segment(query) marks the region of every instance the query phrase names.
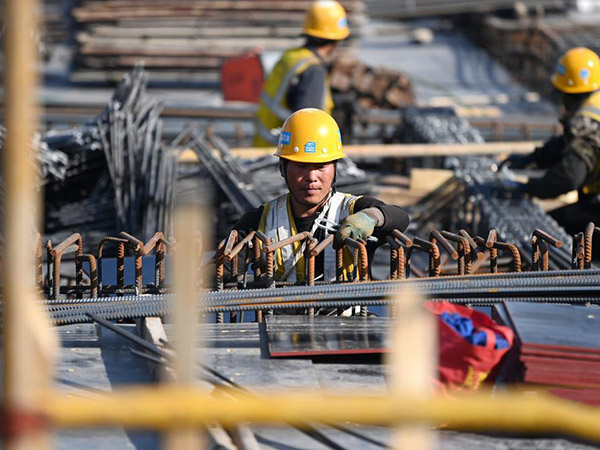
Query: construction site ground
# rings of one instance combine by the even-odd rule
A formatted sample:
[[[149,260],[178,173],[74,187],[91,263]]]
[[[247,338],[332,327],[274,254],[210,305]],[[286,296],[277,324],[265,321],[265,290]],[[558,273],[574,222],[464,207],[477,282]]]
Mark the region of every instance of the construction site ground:
[[[404,71],[413,80],[418,104],[426,106],[456,106],[460,114],[468,118],[554,123],[558,111],[552,104],[514,82],[501,66],[458,32],[449,30],[442,21],[414,24],[432,27],[436,40],[430,45],[413,44],[407,27],[381,21],[367,24],[364,36],[356,43],[355,52],[365,63]],[[250,390],[303,389],[339,390],[353,393],[385,390],[385,365],[375,358],[366,361],[336,360],[317,361],[309,358],[270,359],[266,347],[264,325],[256,323],[230,324],[201,324],[202,343],[197,358]],[[131,344],[110,331],[94,325],[85,324],[58,327],[62,346],[56,370],[56,383],[70,395],[96,398],[122,385],[157,382],[150,364],[130,352]],[[43,119],[46,129],[85,122],[95,116],[110,98],[112,87],[71,86],[60,75],[70,56],[60,49],[46,72],[47,84],[40,89],[40,99],[48,108]],[[183,111],[166,120],[165,136],[176,135],[191,118],[213,108],[229,109],[239,120],[210,120],[217,134],[233,135],[238,122],[249,140],[252,134],[251,114],[255,107],[247,104],[224,104],[219,91],[212,86],[202,90],[178,90],[155,88],[151,90],[166,102],[167,108]],[[441,449],[583,449],[596,447],[559,437],[511,436],[445,431],[436,431]],[[56,449],[86,448],[91,449],[127,448],[148,449],[159,448],[161,440],[158,433],[118,430],[65,431],[55,435]],[[290,427],[252,427],[261,448],[288,450],[329,448]],[[409,179],[392,175],[387,178],[382,177],[373,194],[385,201],[409,205],[428,191],[410,190]],[[331,427],[317,426],[321,432],[344,448],[378,448]],[[343,424],[353,430],[386,444],[391,440],[388,429]],[[389,255],[379,251],[374,267],[375,275],[383,266]],[[135,332],[136,324],[125,323],[118,325]],[[275,55],[266,55],[266,61],[272,61]],[[167,323],[165,330],[168,338],[171,330]]]

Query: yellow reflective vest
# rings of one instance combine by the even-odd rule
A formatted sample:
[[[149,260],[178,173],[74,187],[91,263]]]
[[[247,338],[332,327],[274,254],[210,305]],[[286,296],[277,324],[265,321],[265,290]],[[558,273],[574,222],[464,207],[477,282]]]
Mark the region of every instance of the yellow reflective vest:
[[[286,98],[288,89],[294,78],[312,66],[322,64],[321,60],[309,49],[303,47],[287,50],[270,73],[265,83],[255,118],[255,126],[254,147],[265,147],[276,146],[278,138],[271,134],[271,130],[280,128],[287,117],[293,112],[289,109]],[[316,106],[330,114],[333,110],[333,102],[328,78],[327,77],[323,105]]]
[[[265,234],[274,244],[298,233],[293,216],[290,201],[290,194],[285,194],[265,204],[259,224],[259,230]],[[274,257],[276,280],[293,282],[305,280],[305,274],[306,264],[304,256],[304,247],[302,243],[297,242],[276,250]],[[319,217],[325,218],[331,223],[340,223],[349,215],[353,214],[355,203],[360,197],[337,192],[331,196],[322,210]],[[334,281],[336,277],[336,257],[334,248],[330,246],[324,250],[324,281]],[[349,274],[354,273],[353,257],[348,249],[344,249],[343,261],[344,267],[344,279],[348,280]],[[312,235],[317,231],[316,223],[310,231]]]
[[[589,97],[575,114],[579,116],[587,117],[597,122],[598,128],[600,128],[600,91],[597,91]],[[586,195],[595,195],[600,194],[600,156],[596,157],[596,164],[591,173],[587,178],[586,183],[581,189],[581,192]],[[596,155],[600,155],[600,148],[596,148]],[[597,140],[599,146],[600,144],[600,134]]]

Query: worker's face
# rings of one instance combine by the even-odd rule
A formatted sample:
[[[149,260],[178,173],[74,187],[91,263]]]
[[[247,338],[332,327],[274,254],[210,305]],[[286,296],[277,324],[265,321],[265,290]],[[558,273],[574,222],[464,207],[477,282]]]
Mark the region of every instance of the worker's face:
[[[326,198],[331,188],[335,175],[335,166],[334,162],[322,163],[304,163],[289,161],[287,165],[287,171],[286,176],[288,187],[292,196],[297,202],[310,207],[318,205]]]

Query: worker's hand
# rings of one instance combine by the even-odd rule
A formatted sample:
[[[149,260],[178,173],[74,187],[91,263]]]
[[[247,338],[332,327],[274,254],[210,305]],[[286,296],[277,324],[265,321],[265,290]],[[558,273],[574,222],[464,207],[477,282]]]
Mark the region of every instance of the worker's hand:
[[[528,154],[512,154],[502,161],[499,166],[499,170],[506,166],[512,169],[522,169],[529,165],[535,163],[534,154],[532,153]]]
[[[344,219],[334,237],[334,248],[337,249],[343,247],[345,239],[349,237],[355,240],[359,238],[364,240],[372,234],[377,223],[375,219],[363,212],[358,212],[349,216]]]

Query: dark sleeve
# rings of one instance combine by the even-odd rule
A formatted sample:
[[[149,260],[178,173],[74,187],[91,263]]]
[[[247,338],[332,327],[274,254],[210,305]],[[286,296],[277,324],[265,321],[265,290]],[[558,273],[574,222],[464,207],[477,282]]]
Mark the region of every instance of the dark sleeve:
[[[248,212],[243,215],[235,224],[232,229],[233,229],[247,233],[252,230],[256,230],[258,229],[264,206],[260,206],[260,207],[254,210]]]
[[[589,173],[596,167],[600,146],[600,124],[594,120],[584,116],[577,115],[569,121],[568,127],[570,136],[569,142],[563,145],[562,157],[541,178],[529,180],[528,189],[531,194],[540,198],[553,198],[557,196],[579,188],[584,184]]]
[[[293,81],[288,90],[286,98],[289,108],[293,111],[309,107],[322,109],[324,105],[325,90],[327,73],[326,69],[323,65],[317,64],[311,66],[299,75],[295,81]]]
[[[588,167],[582,158],[575,151],[569,151],[558,164],[548,170],[542,177],[538,178],[530,179],[528,183],[528,192],[532,195],[542,199],[549,198],[553,198],[581,187],[584,183],[588,173]]]
[[[354,208],[355,213],[367,208],[374,207],[378,208],[383,213],[384,219],[384,225],[376,229],[376,234],[383,235],[389,234],[392,230],[397,229],[402,232],[408,227],[410,220],[406,211],[400,207],[395,205],[388,205],[381,201],[373,197],[363,196],[356,201]]]
[[[535,148],[533,155],[536,165],[541,168],[549,168],[557,164],[561,160],[566,144],[563,134],[559,136],[554,136],[547,140],[542,147]]]

